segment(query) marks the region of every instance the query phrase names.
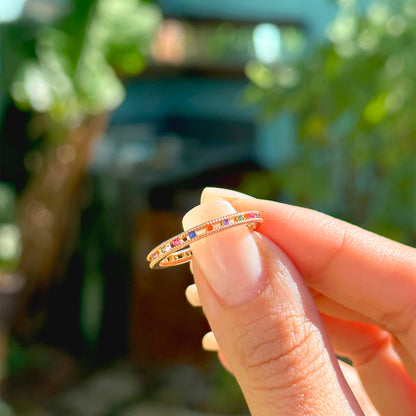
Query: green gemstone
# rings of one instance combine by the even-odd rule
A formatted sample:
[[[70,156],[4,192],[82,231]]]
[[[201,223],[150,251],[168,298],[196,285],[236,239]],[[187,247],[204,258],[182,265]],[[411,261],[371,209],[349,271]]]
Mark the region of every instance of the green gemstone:
[[[239,215],[238,218],[238,220],[243,221],[244,220],[244,216],[243,215]]]

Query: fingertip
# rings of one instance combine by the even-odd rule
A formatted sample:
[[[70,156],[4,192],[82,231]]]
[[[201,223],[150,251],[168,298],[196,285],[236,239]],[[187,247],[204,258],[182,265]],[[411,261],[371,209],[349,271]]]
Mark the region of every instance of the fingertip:
[[[202,191],[201,198],[201,203],[222,200],[226,200],[231,201],[237,199],[255,199],[250,196],[240,192],[224,188],[211,187],[207,187]]]
[[[210,332],[206,333],[202,339],[202,347],[207,351],[217,351],[219,350],[219,346],[214,334],[211,330]]]
[[[191,305],[195,307],[201,306],[201,302],[199,296],[197,287],[195,284],[191,284],[186,288],[185,293],[186,298]]]

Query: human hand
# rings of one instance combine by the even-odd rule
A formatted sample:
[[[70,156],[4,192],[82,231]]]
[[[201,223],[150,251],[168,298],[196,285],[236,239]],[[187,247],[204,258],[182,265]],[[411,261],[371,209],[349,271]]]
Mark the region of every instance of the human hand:
[[[190,244],[194,255],[191,265],[196,284],[187,289],[187,297],[194,306],[201,304],[215,336],[208,334],[203,340],[208,349],[219,349],[219,359],[235,376],[243,392],[253,416],[284,415],[416,415],[416,250],[315,211],[274,202],[255,199],[233,191],[206,187],[201,198],[202,204],[185,215],[183,223],[186,229],[205,221],[237,211],[259,210],[264,222],[253,234],[245,227],[237,227]],[[354,369],[343,364],[344,373],[340,370],[335,353],[352,359]]]

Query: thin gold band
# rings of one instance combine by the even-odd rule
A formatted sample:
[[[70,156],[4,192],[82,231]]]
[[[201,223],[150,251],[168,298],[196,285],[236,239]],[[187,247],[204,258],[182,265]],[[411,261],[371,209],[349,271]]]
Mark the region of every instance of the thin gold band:
[[[192,259],[192,253],[189,244],[197,241],[214,234],[239,225],[245,225],[254,230],[263,221],[258,211],[248,211],[231,214],[208,221],[181,233],[163,242],[156,247],[147,255],[147,259],[150,263],[149,268],[165,268],[188,262]]]

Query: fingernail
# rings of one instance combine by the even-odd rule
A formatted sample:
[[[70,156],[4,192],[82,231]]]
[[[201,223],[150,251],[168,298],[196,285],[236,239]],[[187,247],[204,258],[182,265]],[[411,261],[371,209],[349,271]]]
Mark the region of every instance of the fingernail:
[[[217,351],[219,350],[219,346],[215,337],[214,333],[211,331],[207,333],[206,333],[202,339],[202,345],[205,350],[210,351]]]
[[[206,187],[202,192],[201,197],[201,203],[222,200],[245,199],[253,199],[253,197],[240,192],[223,188],[210,187]]]
[[[251,232],[244,224],[222,231],[191,244],[193,259],[197,264],[215,292],[224,303],[231,305],[242,303],[257,293],[263,283],[262,264],[258,248]],[[210,220],[237,212],[228,201],[213,201],[201,204],[189,211],[183,218],[183,226],[185,230]]]
[[[185,293],[186,298],[191,305],[195,307],[200,306],[201,306],[201,303],[196,285],[194,283],[186,288]]]

